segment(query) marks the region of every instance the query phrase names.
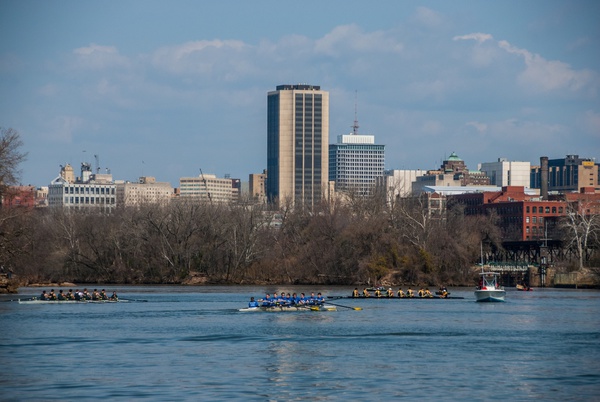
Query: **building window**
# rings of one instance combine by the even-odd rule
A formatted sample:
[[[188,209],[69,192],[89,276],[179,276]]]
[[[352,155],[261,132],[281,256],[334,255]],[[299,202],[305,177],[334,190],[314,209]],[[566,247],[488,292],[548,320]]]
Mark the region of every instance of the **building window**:
[[[528,215],[526,218],[526,223],[530,223],[530,218]]]
[[[532,219],[532,223],[537,223],[537,217],[534,216]]]
[[[557,210],[555,206],[553,206],[552,209],[552,213],[555,214],[556,214]]]
[[[537,213],[537,207],[535,206],[533,206],[532,211],[533,213]]]

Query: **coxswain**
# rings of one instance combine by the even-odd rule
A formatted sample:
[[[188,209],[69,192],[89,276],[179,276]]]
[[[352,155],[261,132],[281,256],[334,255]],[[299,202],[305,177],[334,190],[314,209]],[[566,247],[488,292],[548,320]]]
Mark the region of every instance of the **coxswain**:
[[[48,296],[45,290],[43,290],[40,296],[40,300],[49,300]]]
[[[256,302],[254,297],[251,297],[249,302],[248,305],[249,308],[255,308],[259,307],[259,305],[257,301]]]
[[[358,298],[359,296],[359,292],[357,288],[355,288],[352,295],[353,298]]]
[[[405,298],[406,296],[406,295],[400,287],[397,293],[397,296],[400,298]]]
[[[389,298],[394,297],[394,293],[392,289],[393,288],[389,288],[387,291],[386,296]]]
[[[113,293],[111,297],[110,296],[110,300],[114,301],[118,301],[118,296],[116,292],[117,291],[113,291]]]
[[[407,297],[412,298],[414,297],[414,293],[412,289],[409,287],[407,290]]]
[[[64,294],[62,289],[60,289],[59,292],[58,296],[58,300],[67,300],[65,294]]]

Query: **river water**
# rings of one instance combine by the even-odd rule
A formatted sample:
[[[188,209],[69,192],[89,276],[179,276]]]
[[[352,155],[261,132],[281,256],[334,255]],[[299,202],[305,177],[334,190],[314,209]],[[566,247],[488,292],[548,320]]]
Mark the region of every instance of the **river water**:
[[[329,296],[350,294],[352,288],[260,287],[143,287],[105,286],[110,295],[114,289],[129,303],[56,305],[27,305],[7,300],[37,295],[41,289],[21,288],[18,295],[3,296],[0,303],[0,401],[79,400],[204,400],[208,401],[237,400],[276,401],[301,400],[333,401],[344,400],[436,399],[481,401],[494,400],[593,400],[600,397],[600,291],[536,289],[532,292],[508,291],[505,303],[475,303],[472,289],[450,289],[451,295],[465,297],[459,300],[334,300],[336,304],[362,308],[361,311],[340,307],[337,312],[245,313],[236,310],[247,305],[248,297],[275,291],[320,291]]]

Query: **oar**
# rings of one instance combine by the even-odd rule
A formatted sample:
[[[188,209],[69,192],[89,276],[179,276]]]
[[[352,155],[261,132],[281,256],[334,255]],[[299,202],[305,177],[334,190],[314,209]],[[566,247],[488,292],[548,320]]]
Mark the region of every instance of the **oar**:
[[[332,303],[328,301],[328,302],[325,303],[328,304],[336,306],[350,309],[358,311],[362,310],[362,308],[358,307],[352,307],[338,304]]]

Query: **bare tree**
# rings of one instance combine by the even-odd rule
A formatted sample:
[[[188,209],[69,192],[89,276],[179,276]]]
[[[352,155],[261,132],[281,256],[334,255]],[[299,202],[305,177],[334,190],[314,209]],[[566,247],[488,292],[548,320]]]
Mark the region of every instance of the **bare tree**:
[[[19,182],[20,173],[19,166],[26,158],[27,154],[20,151],[20,150],[23,145],[20,135],[15,129],[0,127],[0,195],[3,194],[5,186],[15,185]]]
[[[566,216],[561,223],[566,237],[567,247],[572,248],[577,256],[579,269],[584,268],[584,262],[589,260],[591,256],[591,246],[600,235],[600,215],[593,212],[595,209],[591,201],[580,201],[573,203],[568,203]]]

